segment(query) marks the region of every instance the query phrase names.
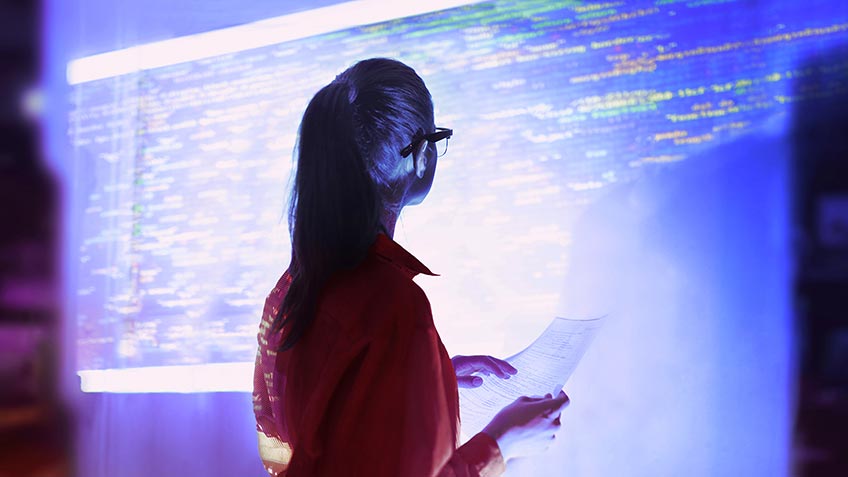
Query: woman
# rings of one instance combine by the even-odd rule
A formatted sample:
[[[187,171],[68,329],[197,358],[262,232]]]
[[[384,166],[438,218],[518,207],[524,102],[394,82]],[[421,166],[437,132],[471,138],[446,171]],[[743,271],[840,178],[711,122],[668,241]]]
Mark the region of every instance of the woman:
[[[418,273],[433,274],[391,238],[402,207],[419,203],[427,196],[433,181],[438,154],[436,143],[449,137],[452,131],[435,127],[430,94],[420,77],[408,66],[390,59],[372,59],[358,62],[317,93],[305,111],[300,128],[296,173],[289,216],[292,239],[292,259],[289,267],[267,299],[260,329],[254,387],[254,402],[262,459],[271,475],[302,476],[494,476],[503,473],[506,459],[548,446],[559,426],[559,414],[569,399],[562,393],[556,397],[524,397],[503,409],[483,431],[456,449],[459,427],[458,384],[479,385],[480,378],[471,373],[495,374],[503,379],[516,372],[508,363],[487,357],[449,357],[435,330],[427,297],[411,279]]]

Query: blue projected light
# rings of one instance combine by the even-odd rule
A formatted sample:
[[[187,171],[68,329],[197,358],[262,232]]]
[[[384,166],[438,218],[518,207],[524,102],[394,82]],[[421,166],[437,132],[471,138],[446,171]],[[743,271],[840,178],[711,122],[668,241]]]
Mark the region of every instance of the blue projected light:
[[[451,354],[510,356],[530,343],[554,317],[608,317],[565,389],[573,399],[552,452],[535,459],[510,463],[509,475],[764,475],[788,475],[794,365],[790,306],[789,167],[795,108],[846,86],[848,7],[821,0],[773,2],[718,1],[584,2],[446,0],[439,2],[350,2],[242,26],[80,58],[68,64],[67,77],[72,92],[68,125],[73,158],[68,221],[74,229],[71,312],[77,322],[77,366],[84,392],[250,391],[262,302],[289,262],[289,243],[284,214],[297,127],[310,96],[357,60],[378,56],[398,58],[417,70],[433,93],[437,125],[453,129],[449,152],[439,159],[433,190],[423,204],[404,211],[394,237],[440,276],[416,279],[428,294],[441,337]]]
[[[735,2],[691,8],[680,5],[596,9],[573,2],[488,2],[258,47],[245,40],[244,50],[215,55],[215,48],[233,48],[215,37],[171,41],[199,47],[181,51],[165,42],[144,56],[125,50],[69,64],[69,81],[74,83],[71,131],[82,198],[78,305],[80,371],[252,362],[257,322],[265,294],[287,263],[287,235],[281,219],[297,123],[310,96],[356,59],[374,56],[397,57],[418,69],[433,93],[438,122],[456,130],[449,155],[442,159],[432,198],[405,218],[398,239],[417,243],[412,250],[442,265],[433,268],[463,284],[452,293],[440,288],[433,309],[468,319],[455,329],[517,316],[544,324],[554,311],[567,270],[572,221],[610,186],[635,180],[649,169],[677,162],[786,116],[795,64],[801,55],[845,35],[846,25],[806,7],[772,7],[773,21],[757,30],[717,28],[740,15]],[[503,331],[491,326],[469,338],[445,339],[462,348],[477,346],[495,354],[505,353]],[[98,65],[124,65],[138,57],[159,60],[166,50],[178,62],[131,71],[97,69]],[[139,391],[157,388],[156,380],[133,380]]]
[[[84,390],[126,392],[250,390],[257,329],[264,298],[288,263],[288,237],[283,214],[298,123],[310,96],[356,60],[377,56],[398,58],[416,69],[433,92],[437,124],[454,129],[448,154],[440,159],[434,189],[424,204],[405,212],[395,237],[442,278],[422,279],[447,348],[455,353],[506,356],[526,345],[558,312],[596,316],[613,310],[613,305],[588,295],[563,303],[566,287],[580,271],[572,247],[589,210],[618,188],[685,167],[687,161],[709,162],[711,150],[763,131],[784,132],[796,94],[793,87],[803,57],[824,50],[846,34],[848,18],[827,11],[828,2],[810,1],[765,5],[754,15],[748,2],[621,2],[603,5],[582,2],[502,1],[473,3],[435,12],[388,10],[357,17],[344,4],[321,10],[326,22],[294,33],[284,25],[315,25],[301,17],[290,17],[78,59],[67,67],[72,90],[70,136],[74,152],[75,214],[80,233],[75,313],[78,323],[78,367]],[[627,267],[626,257],[615,263],[596,262],[588,267]]]

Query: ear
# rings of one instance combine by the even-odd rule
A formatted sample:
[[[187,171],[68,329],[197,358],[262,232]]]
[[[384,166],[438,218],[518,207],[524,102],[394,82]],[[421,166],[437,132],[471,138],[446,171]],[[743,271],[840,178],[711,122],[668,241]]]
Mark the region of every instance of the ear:
[[[428,165],[428,161],[426,155],[426,150],[429,143],[427,140],[423,140],[419,146],[416,149],[413,154],[414,168],[416,175],[419,179],[424,177],[425,172]]]

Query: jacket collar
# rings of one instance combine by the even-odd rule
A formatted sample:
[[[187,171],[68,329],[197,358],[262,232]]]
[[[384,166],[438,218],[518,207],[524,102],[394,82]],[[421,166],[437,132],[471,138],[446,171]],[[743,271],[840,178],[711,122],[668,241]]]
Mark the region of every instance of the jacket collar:
[[[376,238],[374,243],[371,248],[372,253],[396,266],[406,273],[411,278],[420,273],[433,276],[439,276],[432,272],[409,252],[383,233],[379,233]]]

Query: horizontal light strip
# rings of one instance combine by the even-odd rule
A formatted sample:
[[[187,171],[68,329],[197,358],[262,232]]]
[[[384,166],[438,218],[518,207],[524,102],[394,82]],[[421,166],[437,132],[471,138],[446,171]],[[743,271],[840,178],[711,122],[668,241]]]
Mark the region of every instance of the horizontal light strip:
[[[184,393],[207,392],[252,392],[253,386],[254,362],[244,363],[204,364],[198,365],[148,367],[119,369],[78,371],[81,381],[82,392],[129,393]]]
[[[428,13],[479,2],[466,0],[432,0],[428,1],[410,0],[357,0],[218,30],[140,45],[72,60],[68,63],[66,74],[68,83],[72,85],[163,66],[167,66],[246,50],[359,26]]]

